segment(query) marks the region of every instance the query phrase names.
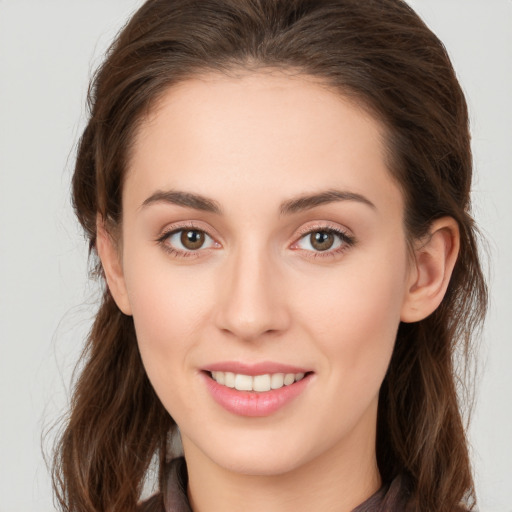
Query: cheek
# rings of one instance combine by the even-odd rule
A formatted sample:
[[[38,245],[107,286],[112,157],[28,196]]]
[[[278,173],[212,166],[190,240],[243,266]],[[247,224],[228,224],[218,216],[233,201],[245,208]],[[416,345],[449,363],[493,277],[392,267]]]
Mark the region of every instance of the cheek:
[[[326,362],[332,372],[332,378],[340,380],[340,384],[349,385],[352,390],[363,393],[372,389],[377,392],[386,372],[392,353],[400,320],[400,314],[405,293],[406,275],[406,267],[405,252],[392,251],[393,258],[382,258],[378,260],[367,261],[360,259],[353,265],[344,267],[337,278],[326,279],[323,287],[318,283],[324,291],[320,294],[311,294],[305,298],[300,307],[305,328],[310,330],[310,335],[316,339],[323,354],[329,358]]]
[[[156,393],[167,410],[178,423],[194,413],[194,402],[187,398],[193,395],[190,385],[190,356],[199,344],[198,323],[203,298],[193,293],[187,293],[175,279],[172,283],[161,274],[155,278],[146,274],[146,280],[138,286],[136,282],[132,282],[132,310],[138,346],[146,373]]]
[[[167,381],[187,365],[188,355],[199,341],[197,333],[205,316],[205,311],[210,293],[208,285],[199,287],[199,277],[189,275],[185,272],[173,272],[165,256],[152,256],[131,250],[130,259],[125,262],[125,274],[127,289],[140,351],[148,375],[158,392],[158,383]]]

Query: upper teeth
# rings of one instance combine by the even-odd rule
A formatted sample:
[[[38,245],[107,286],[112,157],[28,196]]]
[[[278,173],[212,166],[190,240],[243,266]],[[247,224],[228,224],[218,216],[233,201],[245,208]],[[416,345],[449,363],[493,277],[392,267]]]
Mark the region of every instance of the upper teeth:
[[[272,389],[278,389],[286,385],[289,385],[304,378],[305,373],[286,373],[266,374],[254,376],[240,374],[236,374],[231,372],[211,371],[212,378],[220,384],[242,391],[255,391],[259,392],[268,391]]]

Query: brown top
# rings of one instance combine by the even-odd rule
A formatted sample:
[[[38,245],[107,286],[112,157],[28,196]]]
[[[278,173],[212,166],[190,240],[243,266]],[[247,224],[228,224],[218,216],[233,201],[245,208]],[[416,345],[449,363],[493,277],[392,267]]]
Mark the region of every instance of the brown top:
[[[169,475],[167,483],[167,487],[164,494],[160,493],[145,501],[139,508],[139,512],[192,512],[188,500],[186,491],[187,485],[187,473],[184,458],[180,457],[172,461],[169,465]],[[402,479],[399,477],[392,481],[391,485],[384,485],[380,490],[367,500],[352,511],[354,512],[406,512],[406,505],[407,493]]]

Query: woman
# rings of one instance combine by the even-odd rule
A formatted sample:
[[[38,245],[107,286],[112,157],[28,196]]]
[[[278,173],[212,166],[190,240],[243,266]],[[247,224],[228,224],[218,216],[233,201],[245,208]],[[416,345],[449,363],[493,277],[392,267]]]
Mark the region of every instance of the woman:
[[[84,355],[84,366],[76,386],[71,414],[56,459],[55,480],[58,498],[64,510],[231,510],[448,511],[472,509],[475,499],[463,424],[458,406],[454,354],[469,353],[471,333],[484,315],[486,295],[470,212],[471,157],[465,100],[443,46],[406,4],[399,0],[360,1],[255,0],[150,0],[136,13],[118,37],[94,81],[90,97],[91,116],[80,143],[73,183],[74,208],[90,240],[91,251],[99,256],[98,273],[107,285]],[[159,493],[138,506],[144,480],[152,459],[158,465]],[[179,428],[185,459],[170,450]]]

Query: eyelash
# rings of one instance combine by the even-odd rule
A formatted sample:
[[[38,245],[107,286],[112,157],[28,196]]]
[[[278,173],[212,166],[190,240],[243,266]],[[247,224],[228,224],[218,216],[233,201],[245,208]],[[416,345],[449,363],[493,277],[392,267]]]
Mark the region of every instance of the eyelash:
[[[320,258],[330,258],[338,256],[342,254],[356,244],[356,239],[340,228],[324,225],[317,225],[313,226],[309,226],[300,232],[298,240],[292,244],[293,250],[299,250],[305,253],[306,257],[315,259]],[[335,235],[341,241],[341,246],[333,250],[317,251],[305,250],[307,249],[294,248],[300,241],[313,234],[314,233],[322,233]]]
[[[215,239],[206,231],[192,224],[187,224],[167,230],[158,237],[156,241],[168,254],[176,258],[194,258],[199,257],[199,251],[202,249],[194,250],[181,250],[175,248],[167,242],[171,236],[185,231],[193,231],[204,234],[213,240]]]
[[[356,244],[356,239],[341,229],[330,226],[322,225],[309,227],[298,233],[299,237],[292,245],[292,250],[297,250],[305,253],[306,257],[313,258],[328,258],[338,256]],[[205,230],[191,224],[173,228],[166,231],[159,236],[156,241],[167,253],[176,258],[195,258],[200,256],[199,252],[210,249],[210,248],[191,250],[183,250],[177,249],[168,243],[169,237],[187,230],[202,233],[212,240],[216,243],[214,238]],[[315,251],[294,247],[302,240],[314,233],[323,233],[335,235],[341,243],[341,246],[333,250]]]

